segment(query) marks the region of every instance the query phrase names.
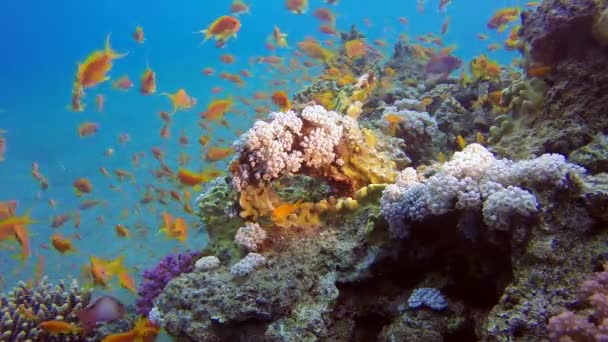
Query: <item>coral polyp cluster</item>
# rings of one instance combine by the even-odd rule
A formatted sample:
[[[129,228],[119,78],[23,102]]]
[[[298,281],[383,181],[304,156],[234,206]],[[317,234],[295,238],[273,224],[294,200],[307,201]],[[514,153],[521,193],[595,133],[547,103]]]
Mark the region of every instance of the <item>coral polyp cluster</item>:
[[[43,330],[39,324],[45,321],[57,320],[79,325],[77,313],[88,305],[91,297],[90,291],[81,289],[78,283],[75,279],[68,285],[63,282],[52,285],[45,276],[35,287],[31,287],[22,282],[18,283],[11,291],[0,296],[0,341],[80,341],[85,338],[76,334],[57,336]]]
[[[233,186],[241,192],[249,185],[263,185],[281,177],[300,173],[328,179],[334,186],[334,190],[339,194],[351,194],[359,188],[373,182],[390,181],[395,172],[390,167],[392,162],[387,158],[383,160],[371,146],[367,146],[362,133],[356,121],[350,117],[341,115],[335,112],[325,110],[321,105],[306,106],[299,114],[292,111],[285,113],[279,112],[269,114],[270,122],[259,121],[234,144],[238,153],[237,158],[231,165]],[[360,164],[361,158],[367,158],[371,163],[367,165],[367,169],[363,169]],[[358,174],[356,178],[346,176],[348,172]]]

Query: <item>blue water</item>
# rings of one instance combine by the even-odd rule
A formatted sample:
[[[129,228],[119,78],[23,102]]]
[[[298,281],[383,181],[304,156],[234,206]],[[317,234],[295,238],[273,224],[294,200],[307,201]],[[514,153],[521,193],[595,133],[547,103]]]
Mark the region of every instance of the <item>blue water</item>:
[[[214,123],[209,133],[198,127],[199,114],[213,98],[250,97],[254,91],[288,90],[290,94],[305,85],[292,82],[295,75],[269,74],[265,65],[249,65],[249,58],[272,54],[263,45],[276,24],[285,32],[292,47],[307,36],[328,39],[318,32],[318,20],[310,14],[324,3],[312,0],[307,15],[297,15],[287,12],[283,0],[250,0],[251,14],[240,16],[242,27],[237,39],[229,41],[225,48],[217,49],[212,41],[202,44],[202,36],[192,33],[207,27],[214,19],[228,12],[230,1],[125,1],[25,0],[7,2],[0,14],[0,40],[3,52],[0,56],[0,129],[7,130],[8,149],[5,162],[0,162],[0,200],[18,200],[18,214],[31,209],[32,217],[39,222],[31,226],[33,255],[23,263],[14,257],[19,252],[4,242],[0,249],[1,276],[6,287],[11,287],[17,280],[31,280],[37,256],[44,256],[46,273],[52,280],[80,276],[80,270],[91,255],[112,259],[123,253],[133,276],[138,282],[141,270],[152,265],[169,251],[204,248],[206,236],[195,230],[196,217],[187,215],[173,200],[167,208],[160,205],[142,206],[139,215],[133,211],[148,183],[167,189],[175,188],[164,180],[161,184],[149,173],[159,165],[151,156],[150,149],[155,146],[162,148],[171,167],[176,170],[179,152],[191,155],[192,161],[186,168],[199,170],[209,166],[204,160],[197,139],[202,133],[213,136],[211,145],[227,146],[237,137],[237,130],[246,130],[254,121],[253,109],[237,102],[236,110],[247,115],[228,114],[230,129]],[[401,32],[412,38],[431,31],[437,34],[446,15],[451,16],[451,28],[443,38],[446,45],[457,43],[456,55],[466,61],[483,52],[504,63],[509,63],[516,53],[501,51],[487,53],[487,45],[493,42],[502,44],[508,33],[487,32],[486,23],[494,11],[503,7],[516,5],[517,1],[454,0],[445,13],[437,11],[438,0],[427,0],[425,14],[417,13],[415,0],[343,0],[331,9],[337,14],[337,29],[345,31],[354,23],[368,36],[368,42],[378,38],[394,43]],[[116,79],[126,73],[135,83],[135,87],[127,92],[113,90],[109,81],[86,92],[86,111],[79,113],[67,110],[78,60],[83,61],[90,52],[102,48],[108,33],[114,50],[128,53],[128,57],[116,61],[109,75]],[[73,191],[72,182],[79,177],[88,177],[95,189],[86,199],[106,200],[105,204],[81,213],[81,226],[77,231],[71,221],[59,229],[50,228],[52,215],[74,212],[80,200]],[[173,119],[171,140],[160,139],[159,133],[162,123],[157,112],[171,109],[169,100],[160,92],[174,92],[183,87],[199,102],[193,110],[177,112]],[[157,233],[160,223],[160,213],[165,210],[176,216],[186,216],[191,228],[187,244],[180,244]],[[40,244],[50,245],[50,237],[55,231],[67,237],[79,232],[82,239],[73,240],[79,252],[63,255],[52,249],[43,249]],[[139,78],[148,64],[157,74],[158,93],[149,97],[138,94]],[[239,88],[217,76],[222,70],[236,73],[246,68],[253,74],[245,88]],[[137,183],[119,183],[115,177],[105,177],[97,170],[102,166],[111,171],[119,167],[135,174]],[[83,139],[77,137],[76,128],[84,121],[98,122],[101,127],[95,136]],[[38,183],[30,174],[32,162],[37,162],[50,183],[48,191],[40,191]],[[133,236],[127,239],[117,237],[113,228],[119,222],[131,228]],[[144,45],[137,45],[131,37],[136,25],[143,26],[146,38]],[[114,285],[110,291],[129,303],[135,297]],[[97,113],[94,100],[97,93],[106,97],[105,112]],[[232,53],[238,61],[233,65],[225,65],[218,60],[223,53]],[[273,88],[268,85],[270,79],[288,79],[289,86]],[[146,152],[138,169],[131,165],[132,154]],[[177,140],[182,130],[189,136],[190,146],[182,147]],[[117,143],[120,133],[129,133],[132,142],[124,145]],[[217,75],[210,77],[201,74],[203,67],[214,67]],[[141,222],[148,232],[146,236],[136,233],[135,222]],[[286,57],[294,56],[294,48],[273,53]],[[476,38],[477,33],[487,33],[491,38],[483,43]],[[224,87],[224,93],[213,95],[209,90],[215,86]],[[116,152],[111,158],[104,155],[106,148],[113,148]],[[409,26],[398,22],[400,15],[409,18]],[[131,213],[127,219],[121,218],[121,212],[126,209]],[[121,192],[108,188],[112,184],[120,186]],[[49,198],[58,202],[55,208],[50,207]],[[363,24],[364,18],[371,20],[371,28]],[[215,163],[220,169],[226,166],[226,161]],[[103,216],[104,224],[97,223],[97,216]]]

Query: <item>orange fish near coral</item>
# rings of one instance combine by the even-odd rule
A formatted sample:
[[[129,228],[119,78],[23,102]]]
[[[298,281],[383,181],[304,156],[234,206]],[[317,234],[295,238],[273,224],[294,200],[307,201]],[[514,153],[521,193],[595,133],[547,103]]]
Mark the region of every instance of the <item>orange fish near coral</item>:
[[[355,39],[353,40],[347,41],[344,45],[345,52],[348,58],[354,59],[364,57],[366,54],[366,47],[364,42],[360,39]]]
[[[207,29],[199,31],[204,35],[204,42],[210,39],[213,37],[222,46],[226,41],[232,37],[236,38],[237,34],[241,27],[241,23],[237,18],[230,16],[221,16],[212,23],[210,25]]]
[[[174,238],[181,242],[185,242],[187,235],[187,231],[188,229],[185,220],[182,218],[173,218],[168,212],[163,212],[162,215],[164,226],[159,230],[164,233],[170,238]]]
[[[86,137],[90,136],[94,134],[98,131],[99,127],[98,123],[88,122],[87,122],[80,124],[77,130],[80,137]]]
[[[273,103],[279,106],[280,110],[285,111],[290,110],[291,106],[288,95],[285,91],[277,91],[272,94],[271,98]]]
[[[517,19],[521,10],[517,7],[510,7],[508,8],[504,8],[497,11],[495,13],[491,18],[487,24],[487,27],[491,29],[496,29],[500,32],[503,32],[507,24]]]
[[[101,342],[153,342],[156,338],[160,331],[160,327],[154,325],[146,318],[140,318],[135,324],[133,329],[123,333],[112,334],[105,337]]]
[[[54,334],[73,334],[80,333],[81,328],[74,324],[63,321],[55,320],[48,321],[44,321],[39,324],[40,328],[45,331]]]
[[[156,73],[151,69],[148,67],[144,72],[141,77],[141,79],[140,92],[145,95],[147,95],[152,94],[156,92]]]
[[[137,291],[136,287],[135,282],[131,276],[126,272],[122,271],[118,275],[119,284],[124,288],[132,292],[132,293],[136,293]]]
[[[173,94],[167,93],[160,94],[167,96],[171,100],[173,108],[173,114],[178,110],[187,110],[193,107],[197,103],[196,98],[191,98],[183,88]]]
[[[210,120],[214,120],[216,121],[222,119],[226,113],[230,110],[233,104],[234,103],[232,99],[221,99],[219,100],[215,100],[209,104],[206,111],[201,113],[201,117]]]
[[[210,147],[205,157],[205,161],[213,162],[221,160],[226,158],[231,155],[234,151],[235,150],[231,147]]]
[[[143,44],[144,40],[145,40],[144,36],[144,32],[142,27],[137,25],[133,34],[133,39],[139,44]]]
[[[111,49],[110,42],[110,36],[107,35],[105,49],[96,51],[89,55],[83,63],[78,65],[78,68],[75,87],[89,88],[108,80],[107,74],[111,69],[113,65],[113,60],[126,56],[126,54],[120,54]]]
[[[200,173],[197,173],[186,169],[180,168],[178,171],[177,177],[181,184],[191,186],[195,186],[201,183],[210,181],[214,178],[222,174],[218,170],[210,169]]]

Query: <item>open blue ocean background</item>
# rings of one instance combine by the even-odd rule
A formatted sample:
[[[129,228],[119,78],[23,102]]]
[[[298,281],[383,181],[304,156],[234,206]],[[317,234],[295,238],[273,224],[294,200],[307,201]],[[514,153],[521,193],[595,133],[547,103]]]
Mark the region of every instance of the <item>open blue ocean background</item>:
[[[250,98],[254,91],[288,90],[290,95],[308,84],[292,82],[295,76],[268,72],[265,65],[249,62],[250,58],[274,54],[292,58],[298,42],[309,36],[327,39],[318,31],[319,21],[310,13],[327,4],[319,0],[311,0],[309,11],[304,15],[296,15],[285,10],[285,0],[248,0],[252,14],[239,16],[242,26],[237,39],[228,41],[226,48],[217,49],[212,41],[202,44],[202,36],[193,32],[206,28],[212,21],[228,12],[231,0],[127,1],[22,0],[6,2],[0,12],[0,129],[5,129],[8,148],[5,161],[0,163],[0,201],[17,200],[19,215],[29,210],[37,223],[30,226],[32,255],[26,262],[14,258],[19,250],[4,242],[0,249],[0,259],[3,290],[11,287],[19,280],[31,280],[39,255],[44,257],[44,273],[54,280],[78,276],[91,255],[113,259],[122,253],[137,282],[142,271],[169,252],[202,249],[206,244],[205,234],[195,229],[197,216],[186,216],[190,227],[189,238],[184,245],[157,233],[160,226],[160,213],[165,210],[176,216],[186,215],[174,200],[167,206],[138,204],[148,183],[171,189],[170,183],[160,183],[149,172],[159,166],[149,150],[159,146],[166,154],[167,163],[176,170],[179,153],[184,152],[192,157],[188,169],[201,170],[209,166],[197,141],[200,134],[213,136],[210,145],[227,146],[254,122],[254,112],[237,100],[235,110],[227,116],[230,128],[213,123],[209,132],[198,126],[199,114],[213,98]],[[337,15],[337,30],[346,32],[354,23],[369,39],[386,39],[390,44],[384,50],[388,58],[399,33],[405,33],[412,39],[428,32],[438,33],[446,15],[451,17],[450,30],[443,38],[445,45],[458,44],[455,54],[466,63],[482,52],[507,65],[518,54],[504,51],[487,52],[487,45],[494,42],[502,45],[510,30],[500,34],[486,29],[486,22],[497,9],[517,5],[517,1],[495,0],[454,0],[444,13],[437,10],[439,0],[426,0],[424,15],[416,11],[416,0],[341,0],[337,6],[329,6]],[[77,62],[82,61],[94,50],[101,49],[109,33],[113,49],[129,56],[115,61],[110,76],[114,79],[126,74],[135,82],[135,87],[127,92],[112,90],[110,81],[87,91],[85,112],[77,113],[68,110]],[[104,200],[104,204],[81,213],[81,227],[76,230],[72,221],[57,230],[49,223],[54,215],[74,212],[82,199],[75,195],[72,184],[79,177],[90,178],[95,190],[85,198]],[[159,93],[174,92],[182,88],[199,101],[194,109],[174,114],[170,140],[162,139],[159,135],[162,122],[157,113],[171,109],[170,101]],[[73,239],[78,252],[63,255],[51,248],[42,248],[41,244],[50,245],[50,236],[56,231],[67,237],[79,232],[81,239]],[[139,79],[147,64],[157,73],[158,93],[143,97],[138,91]],[[287,34],[291,48],[269,52],[264,45],[276,24]],[[236,73],[248,69],[253,75],[242,89],[216,76],[221,71]],[[119,183],[115,177],[104,177],[99,170],[100,166],[112,171],[119,168],[133,172],[137,181]],[[75,129],[84,121],[98,122],[101,128],[95,136],[80,139]],[[32,162],[39,163],[41,172],[49,179],[50,188],[43,192],[31,174]],[[127,239],[117,237],[113,227],[120,222],[132,230],[133,236]],[[131,36],[137,24],[143,26],[146,38],[144,45],[137,45]],[[115,285],[108,291],[129,303],[136,297]],[[104,113],[97,113],[94,100],[96,94],[104,94],[106,101]],[[219,55],[229,53],[237,57],[234,65],[221,64]],[[273,88],[267,83],[273,79],[286,79],[289,85]],[[191,142],[185,148],[177,142],[183,129]],[[132,166],[132,155],[145,151],[139,167]],[[132,140],[123,146],[117,142],[120,133],[128,133]],[[200,72],[205,67],[215,68],[216,75],[209,77]],[[146,236],[136,232],[136,222],[147,228]],[[210,90],[217,85],[225,91],[215,96]],[[116,150],[112,158],[103,154],[108,147]],[[477,33],[489,34],[487,42],[477,39]],[[403,25],[397,19],[402,16],[409,20],[409,25]],[[47,203],[51,198],[58,202],[54,209]],[[227,166],[225,161],[214,163],[220,168]],[[371,28],[363,24],[365,18],[372,22]],[[111,184],[118,186],[120,191],[110,189]],[[128,218],[121,216],[126,209]]]

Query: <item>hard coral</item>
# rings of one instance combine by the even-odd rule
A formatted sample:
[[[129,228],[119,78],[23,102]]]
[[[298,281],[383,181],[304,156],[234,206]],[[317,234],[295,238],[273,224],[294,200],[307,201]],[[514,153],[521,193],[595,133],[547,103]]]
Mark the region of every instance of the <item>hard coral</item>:
[[[170,254],[162,258],[156,266],[150,269],[145,270],[143,274],[143,279],[138,289],[138,297],[136,301],[137,311],[139,314],[147,316],[154,305],[154,301],[170,281],[181,274],[192,272],[194,268],[194,263],[199,255],[197,252],[186,252],[179,254]]]
[[[71,335],[53,336],[39,328],[39,323],[50,320],[59,320],[75,324],[79,323],[76,313],[88,305],[90,298],[90,292],[80,288],[76,279],[68,286],[62,281],[53,287],[45,276],[36,287],[31,288],[21,281],[10,293],[0,295],[0,341],[83,341],[84,337],[77,335]]]

